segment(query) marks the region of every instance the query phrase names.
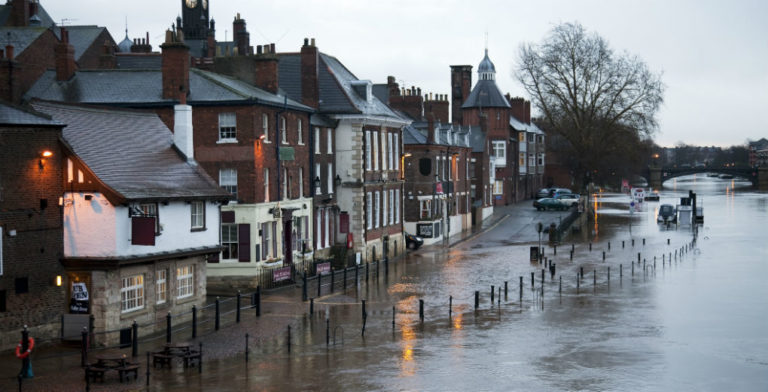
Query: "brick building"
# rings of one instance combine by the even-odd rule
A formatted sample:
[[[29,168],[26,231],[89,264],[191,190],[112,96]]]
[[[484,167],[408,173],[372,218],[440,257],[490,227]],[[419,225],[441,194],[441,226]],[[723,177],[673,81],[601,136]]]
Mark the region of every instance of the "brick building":
[[[58,336],[60,318],[65,309],[65,289],[56,285],[56,277],[64,276],[64,270],[59,260],[63,253],[62,213],[57,201],[63,192],[62,175],[63,147],[60,141],[63,124],[41,114],[3,103],[0,107],[0,154],[2,161],[0,168],[0,350],[10,349],[19,341],[21,328],[28,324],[32,336],[37,339]]]
[[[61,134],[65,145],[60,156],[59,185],[61,206],[56,208],[63,230],[63,257],[61,262],[66,270],[64,281],[67,297],[56,306],[70,313],[88,313],[94,316],[96,330],[115,332],[97,335],[97,342],[111,345],[121,341],[121,330],[129,330],[134,321],[161,330],[167,313],[179,314],[206,303],[206,261],[219,255],[219,207],[231,197],[205,174],[188,154],[192,136],[190,124],[177,123],[173,135],[156,114],[149,112],[121,111],[34,102],[32,107],[67,125]],[[176,110],[182,112],[189,110],[188,105],[177,105]]]
[[[511,114],[508,122],[513,135],[517,134],[518,144],[518,170],[516,200],[520,201],[529,198],[534,198],[537,191],[545,186],[544,179],[546,153],[544,149],[545,145],[545,134],[535,123],[531,122],[530,109],[530,102],[520,97],[510,97],[507,93],[506,97],[511,105]]]

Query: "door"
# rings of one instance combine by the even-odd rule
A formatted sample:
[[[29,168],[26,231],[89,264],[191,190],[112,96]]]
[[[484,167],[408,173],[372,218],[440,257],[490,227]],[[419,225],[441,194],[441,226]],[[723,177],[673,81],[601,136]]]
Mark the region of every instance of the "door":
[[[283,240],[284,265],[293,265],[292,255],[293,257],[292,240],[292,220],[288,220],[283,222],[284,225],[283,230],[284,237]]]

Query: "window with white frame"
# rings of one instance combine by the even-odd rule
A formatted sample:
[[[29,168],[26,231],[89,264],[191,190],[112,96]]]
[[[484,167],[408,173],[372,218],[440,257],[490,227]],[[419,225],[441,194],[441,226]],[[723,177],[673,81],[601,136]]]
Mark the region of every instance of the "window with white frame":
[[[124,277],[121,280],[121,313],[125,313],[145,308],[144,307],[144,281],[142,274]]]
[[[430,218],[431,216],[431,199],[425,199],[419,201],[420,205],[420,219],[425,220]]]
[[[282,144],[288,144],[287,137],[287,121],[285,117],[281,117],[280,120],[280,124],[281,138]]]
[[[366,196],[366,228],[368,229],[372,229],[373,225],[373,206],[372,193],[367,191]]]
[[[388,162],[388,168],[389,170],[393,170],[395,168],[393,160],[394,147],[393,138],[393,133],[389,133],[387,134],[388,142],[388,150],[387,148],[388,154],[387,160]]]
[[[506,144],[504,140],[493,140],[492,143],[492,154],[495,159],[499,161],[506,161]]]
[[[262,115],[262,129],[264,138],[264,142],[268,143],[270,142],[269,121],[269,117],[266,113]]]
[[[366,170],[371,170],[372,168],[372,148],[371,131],[366,130],[365,133],[365,158]]]
[[[530,153],[528,159],[528,166],[532,168],[536,165],[535,158],[534,154]]]
[[[264,201],[269,203],[270,199],[270,177],[269,168],[264,168],[263,173],[263,177],[264,197]]]
[[[273,256],[273,252],[271,248],[271,242],[272,244],[271,235],[272,237],[271,230],[271,226],[270,222],[262,223],[262,250],[265,260]]]
[[[537,165],[541,167],[542,166],[544,165],[544,153],[540,153],[539,152],[538,157]]]
[[[320,150],[321,132],[319,127],[315,127],[314,130],[314,150],[315,154],[320,154]]]
[[[399,141],[399,135],[395,132],[393,136],[394,138],[394,158],[395,170],[399,170],[400,166]]]
[[[288,172],[287,168],[283,168],[282,173],[282,199],[287,199],[289,198],[288,189]]]
[[[189,297],[194,294],[194,265],[189,265],[182,266],[177,268],[176,276],[177,296],[178,299]]]
[[[382,130],[381,135],[381,162],[382,170],[388,170],[387,151],[388,148],[387,143],[387,132]]]
[[[328,166],[327,181],[327,193],[331,195],[334,191],[333,190],[334,183],[333,185],[333,164],[329,162]]]
[[[145,217],[149,217],[153,218],[155,223],[154,226],[155,233],[157,236],[160,232],[160,228],[157,203],[143,203],[139,205],[139,209],[141,212],[141,216]]]
[[[400,223],[400,217],[401,213],[400,208],[400,190],[396,188],[395,193],[395,206],[396,204],[395,211],[395,223],[398,224]]]
[[[156,279],[156,294],[157,298],[156,303],[161,305],[167,301],[167,279],[168,269],[161,269],[157,270]]]
[[[373,138],[373,170],[379,170],[379,135],[378,131],[373,131],[372,140]]]
[[[322,232],[322,223],[323,209],[319,207],[316,211],[315,222],[316,220],[316,230],[315,234],[316,242],[316,249],[323,249]]]
[[[238,248],[238,228],[237,224],[227,223],[221,223],[221,246],[223,247],[222,254],[222,259],[227,260],[237,260],[239,255]]]
[[[383,223],[382,226],[385,227],[387,226],[389,222],[388,217],[388,193],[385,189],[382,194],[382,219]]]
[[[193,201],[190,203],[191,213],[191,229],[205,229],[205,201]]]
[[[325,239],[324,247],[326,248],[330,247],[330,208],[325,208],[324,211],[324,234],[325,232],[324,241]]]
[[[322,192],[321,185],[321,164],[317,163],[315,165],[315,176],[313,182],[314,182],[315,190],[315,194],[319,196]]]
[[[220,169],[219,182],[220,186],[237,198],[237,170],[232,168],[226,168],[224,169]]]
[[[380,213],[381,211],[380,206],[381,208],[380,192],[376,190],[375,195],[375,207],[374,211],[375,217],[374,215],[375,228],[379,228],[380,226]]]
[[[493,188],[493,194],[495,195],[499,195],[503,194],[503,182],[504,181],[496,179],[498,180],[495,180]]]
[[[394,218],[395,214],[394,212],[395,206],[394,190],[391,189],[388,191],[389,195],[390,203],[389,216],[389,220],[390,224],[394,224],[395,222]]]
[[[333,152],[333,133],[331,128],[327,128],[327,134],[326,132],[327,138],[327,154],[332,154]]]
[[[302,145],[304,144],[303,139],[303,123],[302,119],[298,119],[297,122],[297,130],[298,140],[298,144]]]
[[[236,142],[236,117],[235,113],[219,113],[219,142]]]

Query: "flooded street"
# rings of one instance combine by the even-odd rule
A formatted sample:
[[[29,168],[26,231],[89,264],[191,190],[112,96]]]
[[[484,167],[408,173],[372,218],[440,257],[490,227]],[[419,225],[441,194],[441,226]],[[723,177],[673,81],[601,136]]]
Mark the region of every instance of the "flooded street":
[[[529,202],[506,208],[508,215],[488,232],[448,249],[425,248],[379,272],[371,271],[369,284],[362,283],[316,299],[314,314],[300,318],[292,331],[290,354],[285,337],[253,344],[247,365],[243,355],[206,362],[202,375],[178,371],[153,373],[152,390],[180,391],[185,390],[403,390],[408,391],[489,390],[572,390],[692,391],[713,390],[764,391],[768,389],[768,240],[764,227],[768,219],[768,194],[751,191],[749,184],[698,176],[668,181],[659,202],[645,202],[641,212],[628,212],[629,196],[605,193],[597,198],[597,220],[564,240],[556,250],[547,245],[545,255],[557,264],[554,280],[547,271],[542,291],[540,263],[529,263],[529,247],[539,243],[534,224],[555,222],[566,213],[534,211]],[[695,191],[704,210],[705,223],[699,227],[696,246],[686,250],[695,235],[692,227],[656,224],[656,213],[660,204],[676,204],[690,190]],[[364,338],[362,334],[362,299],[368,313]],[[424,322],[419,321],[419,300],[424,300]],[[475,291],[479,291],[479,309],[474,310]],[[575,250],[572,262],[569,257],[572,243]],[[577,283],[577,275],[583,267],[584,275]],[[286,295],[301,295],[298,289]]]

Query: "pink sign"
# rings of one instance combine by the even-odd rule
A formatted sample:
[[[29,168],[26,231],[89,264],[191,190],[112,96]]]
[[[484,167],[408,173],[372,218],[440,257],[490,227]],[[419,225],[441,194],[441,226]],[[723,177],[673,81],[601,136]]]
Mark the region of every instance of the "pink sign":
[[[317,264],[316,269],[317,274],[324,275],[326,275],[330,273],[330,262],[324,262],[326,263],[321,263]]]
[[[288,267],[284,267],[274,270],[273,275],[273,282],[277,282],[290,279],[291,275],[291,268],[289,265]]]

